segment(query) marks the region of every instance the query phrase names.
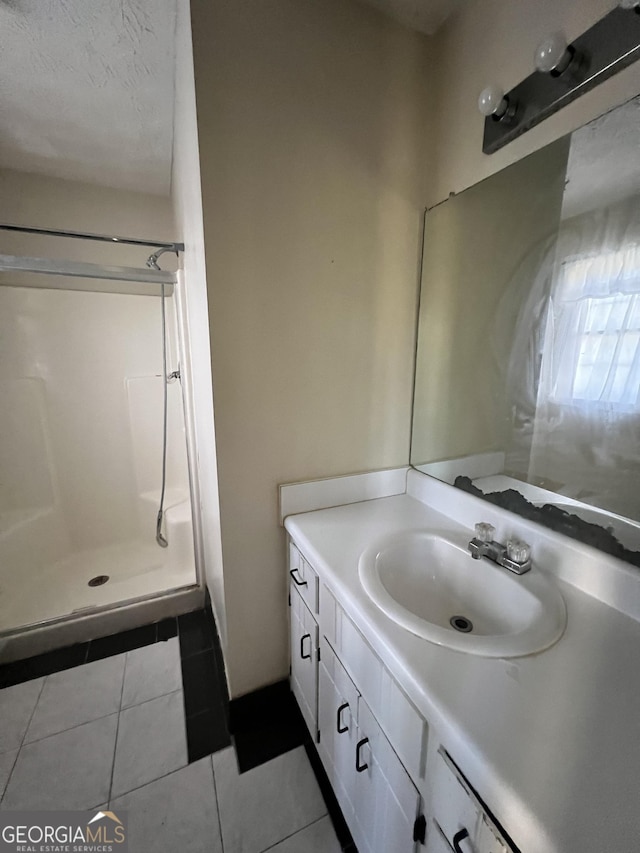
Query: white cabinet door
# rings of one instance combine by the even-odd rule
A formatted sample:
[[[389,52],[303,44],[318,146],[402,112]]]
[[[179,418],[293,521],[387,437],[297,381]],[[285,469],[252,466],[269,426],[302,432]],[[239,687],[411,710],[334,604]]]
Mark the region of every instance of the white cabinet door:
[[[358,737],[354,758],[356,774],[354,794],[354,813],[353,832],[355,843],[361,853],[413,853],[419,846],[413,839],[415,821],[419,814],[420,796],[361,695],[358,701]]]
[[[290,592],[291,607],[290,612],[291,623],[290,627],[291,647],[291,688],[297,700],[308,728],[315,740],[317,736],[317,711],[318,627],[311,613],[292,584]]]
[[[358,695],[355,687],[328,645],[323,642],[319,672],[318,717],[319,737],[318,751],[348,825],[353,821],[353,793],[355,781],[355,767],[354,760],[357,737],[357,703]]]

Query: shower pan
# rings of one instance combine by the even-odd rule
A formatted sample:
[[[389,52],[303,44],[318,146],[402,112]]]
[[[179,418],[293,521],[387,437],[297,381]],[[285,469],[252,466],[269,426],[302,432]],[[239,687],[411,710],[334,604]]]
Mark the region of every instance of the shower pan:
[[[176,303],[182,297],[176,275],[159,269],[158,258],[165,250],[178,254],[181,245],[47,231],[48,236],[99,240],[157,248],[144,269],[0,255],[0,600],[0,638],[86,616],[198,586],[191,493],[194,478],[190,468],[180,361],[185,351]],[[21,229],[42,235],[42,229]]]

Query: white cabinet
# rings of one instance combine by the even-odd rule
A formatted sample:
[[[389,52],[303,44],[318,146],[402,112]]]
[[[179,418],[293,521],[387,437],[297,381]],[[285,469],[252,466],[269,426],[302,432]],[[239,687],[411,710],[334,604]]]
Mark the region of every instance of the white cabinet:
[[[293,542],[289,549],[291,644],[291,686],[355,842],[360,853],[506,853],[513,851],[473,790],[444,749],[431,736],[426,722],[366,640],[364,636]]]
[[[312,614],[292,583],[290,593],[291,687],[310,732],[315,740],[317,735],[318,655],[318,626]]]
[[[319,723],[320,737],[318,750],[336,795],[360,853],[411,853],[418,848],[414,838],[416,820],[419,816],[420,795],[368,707],[328,643],[323,642],[319,679]]]

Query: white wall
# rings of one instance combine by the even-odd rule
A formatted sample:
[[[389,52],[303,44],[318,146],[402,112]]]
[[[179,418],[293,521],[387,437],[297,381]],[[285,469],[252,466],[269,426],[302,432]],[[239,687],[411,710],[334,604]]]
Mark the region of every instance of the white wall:
[[[183,382],[189,402],[187,409],[187,427],[191,435],[197,463],[193,485],[194,496],[198,503],[198,513],[194,513],[197,534],[195,543],[202,546],[201,560],[216,617],[222,645],[226,650],[226,615],[220,529],[220,521],[210,355],[206,271],[202,214],[202,205],[189,0],[178,0],[176,28],[176,60],[174,132],[172,175],[172,198],[179,239],[184,240],[183,278],[179,286],[178,300],[186,338],[189,343],[189,353],[184,353]]]
[[[197,104],[204,215],[228,637],[227,663],[232,696],[238,696],[288,675],[285,537],[278,523],[277,485],[284,482],[406,464],[408,460],[416,297],[425,170],[429,157],[432,72],[427,39],[397,26],[370,8],[342,0],[194,0],[192,7]]]
[[[572,130],[640,92],[640,62],[636,63],[608,80],[493,155],[482,154],[483,119],[477,108],[477,97],[486,84],[496,82],[507,91],[533,72],[533,54],[538,43],[554,30],[563,30],[570,42],[618,4],[614,0],[469,0],[435,37],[438,55],[439,81],[437,140],[434,179],[430,185],[427,202],[431,205],[447,197],[450,192],[458,192]]]

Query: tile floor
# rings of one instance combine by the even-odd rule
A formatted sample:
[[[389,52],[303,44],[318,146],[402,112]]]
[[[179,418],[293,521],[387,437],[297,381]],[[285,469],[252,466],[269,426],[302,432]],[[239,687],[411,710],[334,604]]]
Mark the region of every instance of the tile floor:
[[[263,853],[340,853],[340,846],[304,747],[298,747],[244,773],[239,773],[235,750],[231,745],[189,763],[180,648],[177,636],[166,640],[0,689],[0,810],[65,809],[92,809],[100,806],[127,810],[131,853]]]

